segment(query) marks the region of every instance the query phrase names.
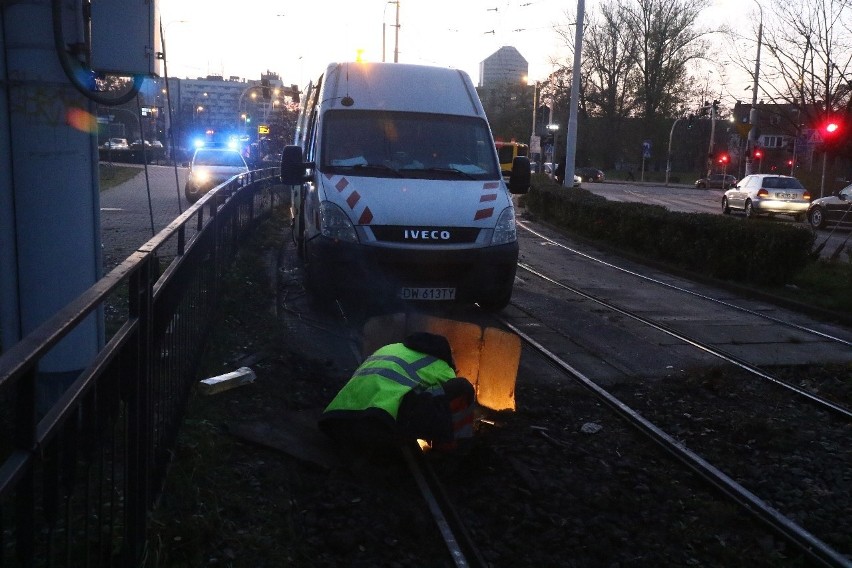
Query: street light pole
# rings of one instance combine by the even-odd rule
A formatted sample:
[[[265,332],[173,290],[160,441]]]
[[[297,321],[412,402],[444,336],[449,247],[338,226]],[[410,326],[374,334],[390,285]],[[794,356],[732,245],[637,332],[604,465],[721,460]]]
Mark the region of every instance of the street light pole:
[[[674,122],[671,128],[668,147],[667,162],[665,181],[665,186],[669,186],[669,178],[671,170],[672,143],[674,129],[676,125],[683,119],[677,118]]]
[[[762,7],[760,3],[754,0],[758,6],[760,11],[760,17],[758,30],[757,51],[752,93],[752,102],[749,114],[749,121],[750,127],[748,135],[747,155],[744,172],[745,175],[750,175],[753,171],[753,159],[752,155],[754,151],[756,139],[756,129],[758,118],[757,103],[758,85],[760,65],[760,59],[762,40],[762,28],[763,16]]]

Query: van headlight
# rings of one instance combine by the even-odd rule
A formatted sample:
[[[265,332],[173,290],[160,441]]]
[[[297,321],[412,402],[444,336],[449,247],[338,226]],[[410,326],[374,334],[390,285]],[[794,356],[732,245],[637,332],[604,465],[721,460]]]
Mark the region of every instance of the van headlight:
[[[344,211],[336,205],[327,201],[325,201],[320,204],[319,212],[320,216],[320,226],[321,234],[325,237],[345,242],[358,243],[357,235],[353,225]]]
[[[517,240],[515,216],[513,207],[507,207],[500,215],[497,221],[492,239],[492,245],[496,245],[514,242]]]

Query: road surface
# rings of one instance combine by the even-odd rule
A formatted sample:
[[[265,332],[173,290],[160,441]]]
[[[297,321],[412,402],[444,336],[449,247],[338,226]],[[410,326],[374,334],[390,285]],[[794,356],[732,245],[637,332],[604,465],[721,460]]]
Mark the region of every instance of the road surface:
[[[613,201],[638,202],[663,206],[672,211],[721,214],[721,204],[724,191],[720,189],[697,189],[691,186],[681,184],[666,186],[648,182],[608,182],[604,183],[582,183],[584,189]],[[849,230],[841,229],[833,231],[829,228],[816,231],[815,247],[825,241],[825,245],[821,251],[821,258],[828,258],[840,247],[845,247],[839,255],[840,260],[848,260],[847,254],[852,252],[852,237]],[[771,222],[795,223],[792,217],[776,216]],[[733,212],[732,217],[746,221],[744,215]],[[811,228],[806,222],[800,222],[801,226]]]

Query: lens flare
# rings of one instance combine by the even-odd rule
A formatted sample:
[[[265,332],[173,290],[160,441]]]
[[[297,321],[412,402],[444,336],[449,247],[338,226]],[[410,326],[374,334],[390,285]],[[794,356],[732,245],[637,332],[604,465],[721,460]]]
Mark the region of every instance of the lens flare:
[[[80,131],[88,133],[96,133],[98,130],[97,118],[90,113],[80,108],[72,107],[66,112],[66,121],[68,125]]]

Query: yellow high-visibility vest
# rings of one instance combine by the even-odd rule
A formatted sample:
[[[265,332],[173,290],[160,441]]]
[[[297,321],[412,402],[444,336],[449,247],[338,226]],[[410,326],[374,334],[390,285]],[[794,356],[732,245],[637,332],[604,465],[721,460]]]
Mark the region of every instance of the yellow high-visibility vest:
[[[371,408],[376,408],[386,411],[395,421],[403,396],[410,391],[428,392],[434,395],[443,394],[442,384],[456,376],[454,371],[444,360],[409,349],[400,342],[382,347],[364,361],[356,370],[352,377],[326,408],[324,412],[343,410],[365,410]]]

